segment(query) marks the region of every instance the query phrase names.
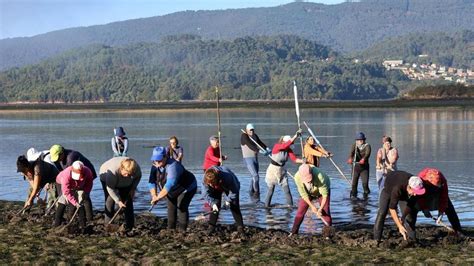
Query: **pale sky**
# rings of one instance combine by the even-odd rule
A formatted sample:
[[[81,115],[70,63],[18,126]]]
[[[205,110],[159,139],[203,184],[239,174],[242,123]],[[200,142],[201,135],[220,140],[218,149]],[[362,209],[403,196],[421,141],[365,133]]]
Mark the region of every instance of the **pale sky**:
[[[187,10],[209,10],[252,7],[267,7],[276,6],[289,3],[295,1],[289,0],[0,0],[0,39],[15,37],[20,37],[31,36],[56,30],[73,27],[95,25],[131,19],[157,16]],[[344,2],[344,0],[314,0],[309,2],[315,2],[327,4],[336,4]]]

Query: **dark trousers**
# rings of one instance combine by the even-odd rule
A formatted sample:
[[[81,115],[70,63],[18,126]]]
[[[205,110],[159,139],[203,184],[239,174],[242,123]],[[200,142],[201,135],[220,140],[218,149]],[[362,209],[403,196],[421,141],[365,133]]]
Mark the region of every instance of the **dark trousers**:
[[[305,215],[309,207],[309,205],[301,198],[298,203],[298,207],[297,211],[291,232],[294,234],[297,234],[302,223]],[[327,199],[327,203],[323,209],[321,213],[322,213],[321,217],[327,224],[331,226],[332,224],[332,218],[330,212],[330,195],[328,195]],[[319,197],[318,201],[320,205],[322,201],[322,197]],[[314,200],[311,197],[310,200]]]
[[[132,187],[128,187],[122,188],[117,188],[119,195],[121,201],[125,203],[126,206],[124,210],[125,220],[125,227],[128,231],[134,227],[134,213],[133,200],[130,196],[130,192]],[[112,198],[108,193],[107,188],[105,182],[101,181],[105,196],[106,197],[105,208],[106,221],[111,219],[114,215],[116,211],[115,210],[115,202]]]
[[[243,220],[240,208],[239,197],[237,197],[237,199],[230,202],[230,209],[237,226],[239,227],[243,227]],[[217,201],[216,205],[220,208],[221,208],[222,200],[222,192],[218,192],[214,193],[211,193],[209,196],[217,200]],[[212,212],[210,215],[209,220],[209,224],[214,227],[217,223],[219,212]]]
[[[93,210],[92,204],[89,193],[83,193],[83,199],[82,203],[85,210],[85,215],[86,219],[88,222],[92,222],[93,218]],[[61,184],[57,183],[55,183],[56,190],[56,194],[58,198],[63,195],[62,194]]]
[[[64,213],[66,209],[66,205],[61,203],[58,203],[56,211],[55,216],[54,226],[58,226],[61,225],[63,218]],[[79,224],[81,228],[84,228],[86,223],[85,212],[84,208],[82,205],[79,210],[77,215],[79,216]],[[71,217],[71,219],[75,218],[76,217],[72,217],[75,211],[76,211],[76,207],[71,204],[67,204],[68,213],[67,217]]]
[[[186,191],[180,194],[179,196],[172,198],[168,196],[167,198],[168,200],[167,212],[168,220],[168,224],[167,229],[176,229],[177,221],[179,224],[179,229],[185,231],[187,227],[189,220],[189,213],[188,209],[191,201],[197,190],[197,188],[195,188],[190,191]]]
[[[448,206],[445,211],[445,213],[452,227],[455,231],[461,231],[461,225],[458,216],[452,203],[449,197],[448,199]],[[418,205],[415,206],[418,207],[414,210],[417,214],[420,210]],[[437,203],[435,207],[438,208],[438,204]],[[415,217],[415,222],[416,220],[416,215]]]
[[[386,217],[389,211],[390,195],[384,188],[379,197],[379,207],[377,215],[374,226],[374,239],[380,242],[382,235]],[[415,231],[416,217],[417,213],[416,209],[411,207],[407,210],[404,210],[408,207],[406,201],[399,201],[400,208],[405,215],[405,221],[408,223],[409,227],[408,229],[411,229],[414,234]]]
[[[369,195],[370,191],[368,184],[369,176],[369,166],[368,164],[362,168],[360,164],[356,164],[354,168],[354,170],[352,178],[352,183],[351,196],[357,197],[357,190],[359,178],[360,177],[362,181],[362,185],[364,190],[364,196]]]

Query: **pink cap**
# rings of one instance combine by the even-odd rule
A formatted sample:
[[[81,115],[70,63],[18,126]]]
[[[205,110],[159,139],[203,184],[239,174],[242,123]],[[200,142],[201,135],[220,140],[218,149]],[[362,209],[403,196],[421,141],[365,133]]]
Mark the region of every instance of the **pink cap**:
[[[308,183],[312,181],[312,175],[310,167],[308,164],[302,164],[299,168],[298,172],[301,178],[301,179],[304,183]]]
[[[422,195],[425,193],[425,189],[423,185],[423,182],[421,178],[417,176],[411,176],[409,180],[409,187],[414,191],[412,192],[416,195]]]

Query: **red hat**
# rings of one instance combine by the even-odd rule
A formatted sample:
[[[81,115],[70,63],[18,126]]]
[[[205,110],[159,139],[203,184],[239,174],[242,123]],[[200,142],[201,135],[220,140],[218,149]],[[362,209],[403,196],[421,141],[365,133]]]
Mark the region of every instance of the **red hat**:
[[[436,186],[440,186],[442,185],[441,182],[440,172],[436,169],[432,168],[429,168],[426,172],[426,177],[428,181],[432,184]]]

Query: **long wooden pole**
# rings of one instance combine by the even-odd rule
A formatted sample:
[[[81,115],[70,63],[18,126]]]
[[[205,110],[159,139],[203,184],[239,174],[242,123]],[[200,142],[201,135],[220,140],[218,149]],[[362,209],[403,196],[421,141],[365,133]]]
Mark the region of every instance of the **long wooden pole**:
[[[296,81],[293,81],[293,86],[294,84],[293,90],[294,90],[295,108],[297,118],[298,128],[299,129],[301,129],[300,117],[300,113],[298,99],[298,94],[297,90]],[[300,137],[301,153],[301,157],[304,158],[304,152],[302,136],[300,135],[299,139]]]
[[[217,111],[217,124],[218,134],[219,146],[219,150],[221,161],[221,165],[223,165],[223,159],[222,161],[223,156],[222,151],[221,132],[220,114],[219,103],[219,93],[217,85],[215,88],[216,93]]]

